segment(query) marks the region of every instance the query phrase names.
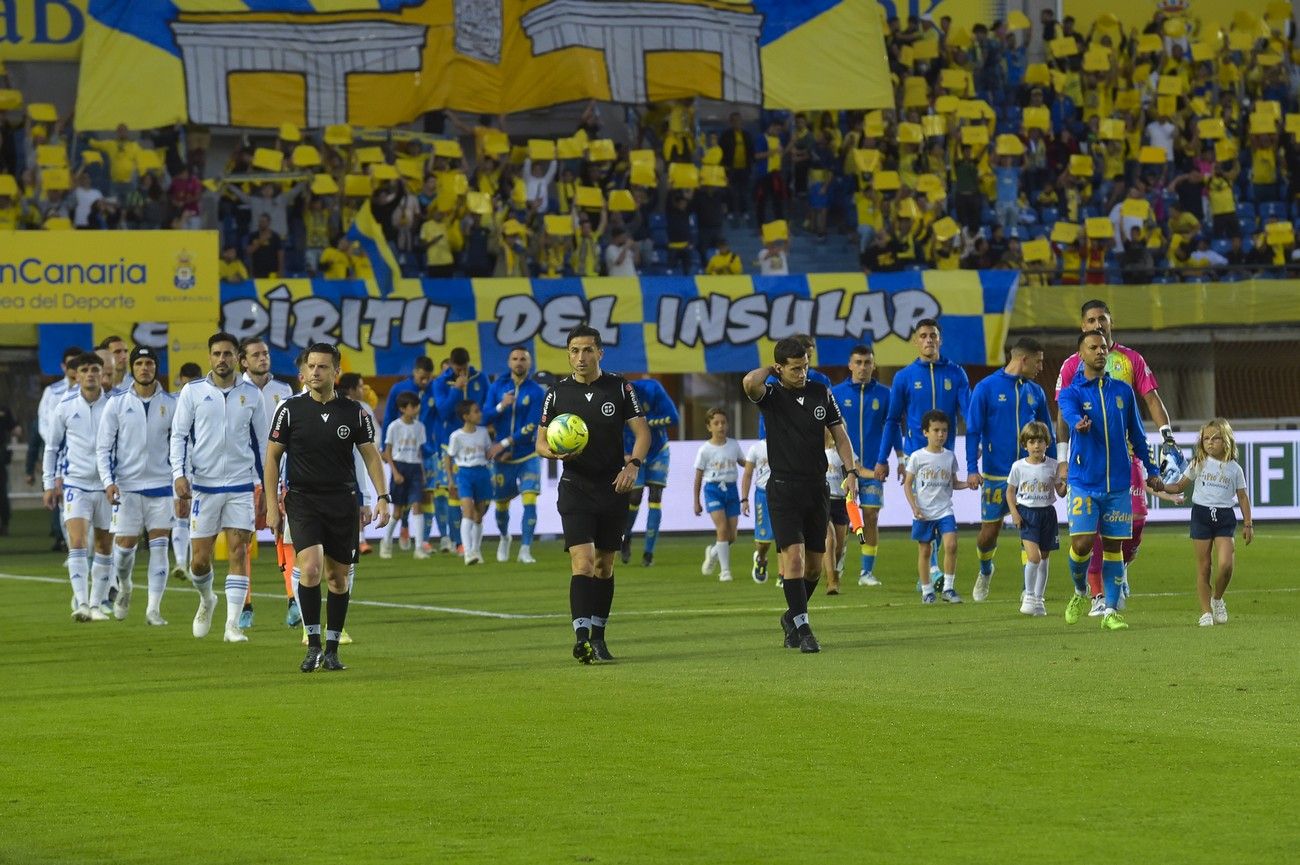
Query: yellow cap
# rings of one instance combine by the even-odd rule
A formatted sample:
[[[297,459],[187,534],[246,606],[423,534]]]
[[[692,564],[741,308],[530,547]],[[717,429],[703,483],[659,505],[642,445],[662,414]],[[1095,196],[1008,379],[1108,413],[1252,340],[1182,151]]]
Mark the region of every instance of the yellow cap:
[[[997,136],[996,143],[996,154],[999,156],[1019,156],[1025,154],[1025,148],[1023,143],[1018,136],[1011,134],[1003,134]]]
[[[628,212],[635,211],[637,208],[635,200],[630,190],[624,189],[618,189],[610,191],[608,202],[608,206],[611,211],[622,212]]]
[[[1051,232],[1050,239],[1054,242],[1065,244],[1072,244],[1078,240],[1080,233],[1080,227],[1077,223],[1061,222],[1056,222]]]
[[[762,238],[765,243],[771,243],[775,241],[788,240],[789,236],[788,223],[784,220],[776,220],[771,222],[765,223],[762,227]]]
[[[301,132],[299,128],[296,124],[287,121],[281,123],[279,127],[278,136],[281,141],[288,142],[297,142],[301,140]]]
[[[257,148],[254,152],[252,163],[255,168],[270,172],[279,172],[283,168],[284,156],[281,151],[268,148]]]
[[[562,214],[547,214],[544,219],[545,231],[547,234],[555,236],[570,236],[574,234],[573,220],[571,216]]]
[[[313,195],[320,196],[325,196],[337,194],[339,190],[338,184],[332,176],[326,173],[319,173],[314,176],[310,186],[310,190]]]

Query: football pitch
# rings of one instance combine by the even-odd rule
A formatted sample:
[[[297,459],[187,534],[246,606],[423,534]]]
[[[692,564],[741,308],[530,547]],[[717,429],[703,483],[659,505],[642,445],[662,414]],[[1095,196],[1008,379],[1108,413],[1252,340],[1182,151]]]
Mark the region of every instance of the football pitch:
[[[704,536],[662,539],[653,568],[620,565],[608,643],[618,662],[585,668],[570,658],[567,558],[556,541],[536,545],[537,565],[496,564],[492,539],[483,544],[490,564],[466,569],[456,557],[362,559],[350,614],[346,672],[300,674],[300,631],[285,628],[282,583],[266,547],[253,571],[258,617],[247,645],[220,642],[224,597],[211,635],[198,642],[189,633],[197,595],[173,580],[164,601],[165,629],[145,626],[143,555],[136,571],[137,598],[127,622],[73,624],[59,556],[45,550],[43,514],[21,513],[0,545],[4,614],[0,639],[0,863],[579,863],[1296,861],[1300,830],[1289,816],[1300,786],[1297,525],[1261,524],[1254,545],[1240,548],[1227,625],[1200,629],[1186,528],[1149,529],[1133,569],[1128,632],[1102,633],[1096,618],[1068,627],[1061,618],[1070,585],[1064,555],[1053,559],[1046,619],[1019,615],[1019,553],[1004,537],[989,602],[972,604],[973,531],[962,526],[959,585],[966,604],[922,606],[914,589],[915,545],[901,532],[886,533],[877,568],[883,587],[858,588],[855,551],[842,595],[815,598],[810,615],[824,651],[811,657],[781,648],[782,590],[750,581],[748,537],[735,545],[735,583],[700,575]]]

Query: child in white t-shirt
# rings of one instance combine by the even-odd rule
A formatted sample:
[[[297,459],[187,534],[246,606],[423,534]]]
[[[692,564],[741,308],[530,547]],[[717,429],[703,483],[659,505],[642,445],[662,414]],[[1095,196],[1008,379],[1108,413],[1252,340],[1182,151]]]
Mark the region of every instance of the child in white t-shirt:
[[[742,507],[737,485],[738,468],[746,463],[737,440],[727,437],[728,423],[724,410],[712,407],[705,417],[711,438],[700,446],[695,462],[694,512],[698,517],[704,510],[700,496],[702,485],[705,493],[705,505],[715,526],[716,542],[707,546],[701,572],[706,575],[711,574],[715,566],[720,568],[719,580],[726,583],[732,580],[730,565],[730,546],[735,541],[737,523]]]
[[[752,579],[760,584],[767,580],[767,558],[774,536],[767,501],[766,488],[770,473],[766,440],[760,440],[751,446],[746,456],[744,472],[742,476],[740,493],[742,512],[749,513],[749,494],[752,484],[754,491],[754,545]]]
[[[952,502],[952,490],[964,487],[966,483],[957,479],[958,465],[955,453],[946,449],[949,425],[948,416],[943,411],[931,410],[922,417],[922,430],[927,442],[926,447],[913,452],[907,459],[904,486],[905,494],[914,516],[912,538],[918,543],[919,555],[918,564],[923,604],[934,604],[936,597],[930,574],[930,545],[936,532],[940,535],[943,553],[944,601],[950,603],[963,602],[955,590],[957,530]]]
[[[1048,575],[1048,560],[1051,552],[1059,548],[1059,525],[1054,503],[1057,495],[1066,495],[1065,484],[1057,476],[1058,461],[1045,455],[1051,436],[1045,423],[1036,421],[1026,424],[1019,434],[1019,445],[1028,452],[1028,456],[1013,463],[1007,479],[1006,499],[1011,518],[1019,530],[1026,557],[1021,613],[1034,616],[1046,616],[1044,596]]]
[[[1180,480],[1165,487],[1171,494],[1183,491],[1189,484],[1193,485],[1190,533],[1195,551],[1197,564],[1197,587],[1202,611],[1199,626],[1225,625],[1228,617],[1224,595],[1234,570],[1236,517],[1233,505],[1239,505],[1242,512],[1243,535],[1248,546],[1253,539],[1253,526],[1244,473],[1237,461],[1238,453],[1232,428],[1226,419],[1216,418],[1203,426],[1191,460]],[[1211,552],[1218,558],[1218,576],[1211,591]]]
[[[457,486],[462,509],[461,530],[465,565],[483,564],[481,552],[482,520],[492,496],[492,482],[487,453],[492,444],[487,428],[480,426],[482,419],[482,409],[477,402],[466,400],[457,405],[457,413],[464,425],[451,433],[447,447],[447,457],[450,464],[449,469]]]

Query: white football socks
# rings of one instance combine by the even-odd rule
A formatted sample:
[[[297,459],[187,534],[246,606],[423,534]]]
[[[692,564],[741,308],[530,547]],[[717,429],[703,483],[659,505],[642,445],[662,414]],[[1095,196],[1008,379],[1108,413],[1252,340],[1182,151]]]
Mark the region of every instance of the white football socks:
[[[240,575],[230,574],[226,578],[224,587],[227,603],[227,613],[226,628],[237,627],[249,589],[250,583],[249,577]]]
[[[79,606],[88,604],[88,550],[81,548],[70,548],[68,554],[68,567],[70,581],[75,600]]]
[[[731,572],[730,561],[730,542],[718,541],[714,545],[714,554],[719,564],[721,573],[728,574]]]
[[[135,564],[136,546],[125,548],[114,544],[112,555],[112,570],[120,591],[133,591],[133,583],[132,574]]]
[[[112,560],[111,556],[94,553],[91,568],[91,582],[90,603],[92,607],[102,604],[107,600],[112,578]]]
[[[1044,598],[1048,578],[1049,560],[1045,558],[1040,561],[1036,578],[1034,593],[1036,597],[1040,600]]]
[[[149,540],[148,583],[148,610],[156,613],[160,611],[161,600],[165,591],[168,574],[168,538],[161,537]]]
[[[414,510],[410,512],[410,534],[412,538],[423,539],[425,535],[425,516],[423,512],[418,512]],[[397,520],[390,520],[391,527]]]

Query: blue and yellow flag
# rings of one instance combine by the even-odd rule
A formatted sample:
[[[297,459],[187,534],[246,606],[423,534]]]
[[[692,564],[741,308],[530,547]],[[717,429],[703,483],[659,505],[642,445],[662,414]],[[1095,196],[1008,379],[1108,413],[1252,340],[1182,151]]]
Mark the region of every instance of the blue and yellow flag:
[[[88,129],[112,128],[122,121],[137,129],[183,122],[275,128],[285,121],[313,129],[335,124],[386,126],[409,121],[430,110],[444,108],[480,113],[506,113],[589,99],[635,104],[698,96],[738,104],[794,109],[878,108],[893,105],[880,13],[874,0],[398,0],[89,0],[77,101],[78,126]]]
[[[400,274],[400,269],[390,246],[379,223],[374,219],[370,201],[366,201],[355,217],[347,233],[347,239],[357,245],[369,261],[374,280],[380,297],[386,297],[393,293],[394,286],[394,278]]]

